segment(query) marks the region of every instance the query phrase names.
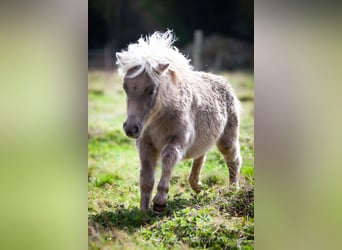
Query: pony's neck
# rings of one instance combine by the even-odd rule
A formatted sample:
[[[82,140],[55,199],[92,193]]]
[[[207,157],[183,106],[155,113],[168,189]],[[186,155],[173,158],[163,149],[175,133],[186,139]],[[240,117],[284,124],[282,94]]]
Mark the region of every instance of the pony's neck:
[[[160,104],[161,104],[164,110],[169,110],[175,108],[180,101],[183,97],[182,96],[182,90],[184,87],[184,83],[182,82],[178,79],[173,71],[169,71],[161,80],[159,87],[159,94],[158,92],[159,98]]]

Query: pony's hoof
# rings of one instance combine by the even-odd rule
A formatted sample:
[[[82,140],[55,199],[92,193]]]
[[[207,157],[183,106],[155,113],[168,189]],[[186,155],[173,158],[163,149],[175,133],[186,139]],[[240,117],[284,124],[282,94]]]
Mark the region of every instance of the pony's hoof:
[[[153,212],[157,213],[161,213],[165,210],[166,206],[166,204],[161,205],[156,203],[153,203]]]
[[[190,185],[194,192],[198,194],[201,192],[202,188],[201,182],[196,183],[195,185],[191,185],[190,183]]]

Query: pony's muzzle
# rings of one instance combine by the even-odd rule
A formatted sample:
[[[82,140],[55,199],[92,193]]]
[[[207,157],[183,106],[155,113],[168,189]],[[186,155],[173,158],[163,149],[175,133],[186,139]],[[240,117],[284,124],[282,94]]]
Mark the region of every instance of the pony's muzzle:
[[[125,121],[123,125],[123,128],[127,136],[130,137],[135,138],[135,139],[139,137],[141,132],[141,126],[139,124],[135,123],[131,124],[126,121]]]

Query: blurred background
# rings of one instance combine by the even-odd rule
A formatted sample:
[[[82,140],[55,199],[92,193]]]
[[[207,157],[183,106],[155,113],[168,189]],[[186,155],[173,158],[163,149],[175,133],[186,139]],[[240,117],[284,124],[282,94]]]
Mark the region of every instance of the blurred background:
[[[115,52],[122,50],[130,43],[137,41],[141,35],[151,34],[155,31],[164,31],[168,29],[174,30],[178,40],[175,44],[184,54],[191,58],[196,69],[209,71],[226,70],[253,70],[254,14],[254,2],[246,0],[214,0],[210,1],[204,0],[195,1],[187,0],[182,1],[170,0],[165,1],[153,0],[89,0],[88,69],[104,69],[109,70],[115,68]]]
[[[1,139],[0,150],[2,161],[0,178],[2,203],[0,210],[0,249],[87,249],[87,244],[87,118],[87,91],[88,49],[90,58],[95,49],[104,49],[107,39],[107,23],[110,8],[104,6],[105,1],[63,0],[41,1],[1,1],[0,12],[0,61]],[[341,75],[342,55],[341,3],[329,1],[318,3],[298,1],[255,1],[255,62],[256,128],[256,212],[257,219],[255,249],[341,249],[342,220],[341,177],[342,121],[341,117],[342,93]],[[248,1],[224,2],[224,8],[215,1],[207,1],[202,15],[198,15],[202,1],[196,1],[194,6],[188,1],[161,1],[177,4],[182,3],[182,10],[157,8],[161,3],[154,1],[153,10],[159,14],[160,21],[153,20],[152,8],[140,9],[140,1],[121,1],[121,21],[133,16],[133,24],[112,33],[121,36],[120,44],[113,46],[112,53],[123,48],[147,32],[169,27],[161,21],[180,19],[178,26],[172,26],[180,40],[176,45],[182,47],[192,42],[194,29],[202,29],[204,39],[215,33],[251,44],[253,40],[253,34],[249,38],[239,33],[242,29],[232,32],[234,20],[243,20],[237,6]],[[148,16],[155,23],[125,39],[125,33],[143,24],[139,15]],[[207,30],[204,25],[193,27],[188,34],[181,29],[193,23],[211,25]],[[223,17],[229,20],[220,26],[211,24]],[[96,84],[100,84],[103,78],[95,76]],[[95,31],[103,32],[103,38],[99,35],[93,35]],[[109,12],[101,16],[99,8]],[[136,11],[128,15],[124,10]],[[91,39],[98,39],[103,42],[95,42]],[[189,22],[196,17],[197,22]],[[87,42],[89,27],[89,47]],[[253,15],[252,8],[247,9]]]

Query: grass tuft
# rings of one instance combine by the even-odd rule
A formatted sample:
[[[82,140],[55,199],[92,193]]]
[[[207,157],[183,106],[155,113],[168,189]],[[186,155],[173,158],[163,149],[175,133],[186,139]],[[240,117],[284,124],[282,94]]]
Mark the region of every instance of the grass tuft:
[[[91,140],[89,143],[97,143],[95,142],[102,143],[106,143],[118,145],[127,144],[133,143],[132,142],[122,131],[122,130],[117,129],[110,132],[103,134],[98,133],[97,135],[95,131],[94,135],[89,133],[88,139]]]
[[[110,173],[106,173],[98,175],[97,174],[95,181],[95,186],[97,187],[101,187],[105,185],[106,184],[112,185],[113,184],[117,181],[122,180],[122,176],[121,178],[118,174]]]
[[[222,198],[216,201],[215,204],[220,211],[228,212],[231,216],[240,217],[247,217],[254,218],[254,187],[249,184],[245,184],[239,189],[235,189],[223,188],[218,191],[219,194]]]

